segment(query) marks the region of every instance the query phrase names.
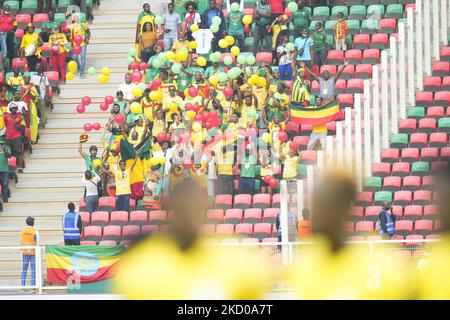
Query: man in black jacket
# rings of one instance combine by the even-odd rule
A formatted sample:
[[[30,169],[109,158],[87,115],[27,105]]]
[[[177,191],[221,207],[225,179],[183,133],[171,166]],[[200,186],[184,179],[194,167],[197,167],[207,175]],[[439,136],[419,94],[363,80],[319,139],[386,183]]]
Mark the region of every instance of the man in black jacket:
[[[214,34],[214,38],[212,41],[212,53],[220,50],[218,45],[218,41],[223,38],[222,37],[225,30],[225,18],[222,11],[217,7],[216,0],[210,0],[209,5],[209,9],[205,11],[201,19],[201,29],[209,29],[213,23],[213,18],[217,16],[221,19],[221,23],[219,26],[219,30]]]

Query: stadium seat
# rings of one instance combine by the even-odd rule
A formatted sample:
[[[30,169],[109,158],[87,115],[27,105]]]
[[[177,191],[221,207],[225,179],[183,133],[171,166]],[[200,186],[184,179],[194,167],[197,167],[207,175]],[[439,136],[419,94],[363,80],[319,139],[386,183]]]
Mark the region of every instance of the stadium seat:
[[[355,233],[357,233],[359,235],[368,235],[374,231],[374,226],[373,222],[369,221],[360,221],[355,224]]]
[[[280,201],[281,197],[279,193],[275,193],[277,194],[273,194],[272,199],[272,208],[280,208]]]
[[[420,220],[422,217],[422,206],[418,205],[409,205],[405,207],[404,212],[403,219],[405,220],[409,220],[413,221]]]
[[[104,211],[111,212],[115,209],[116,205],[116,201],[115,197],[100,197],[99,199],[98,210]]]
[[[410,141],[409,146],[415,148],[422,148],[426,146],[428,142],[428,138],[427,134],[423,133],[415,133],[410,135]]]
[[[220,209],[209,209],[206,214],[206,218],[208,223],[216,225],[219,224],[224,223],[224,211]]]
[[[391,173],[391,165],[388,163],[387,163],[381,162],[383,163],[378,163],[374,164],[373,169],[372,171],[374,176],[383,178],[390,175]]]
[[[48,14],[44,13],[40,13],[38,14],[34,14],[33,17],[33,24],[35,27],[36,28],[42,28],[42,24],[45,22],[48,22],[49,20]]]
[[[436,77],[430,76],[432,77],[426,77],[424,80],[424,91],[435,92],[440,90],[441,89],[442,81],[441,77]]]
[[[378,217],[380,212],[382,208],[381,206],[370,206],[366,208],[364,219],[366,221],[370,221],[374,222],[378,221]]]
[[[266,63],[271,64],[272,62],[272,53],[270,52],[258,52],[255,57],[256,57],[256,62],[259,63]]]
[[[444,107],[438,106],[431,106],[433,107],[428,107],[427,110],[426,116],[428,117],[439,118],[444,117],[445,113]]]
[[[335,84],[335,94],[340,94],[345,93],[346,89],[346,81],[343,79],[338,79]]]
[[[346,221],[347,220],[354,222],[361,221],[364,215],[364,208],[359,206],[353,206],[349,212],[346,217]]]
[[[423,107],[410,107],[407,111],[407,118],[410,118],[414,119],[419,120],[424,117],[425,117],[425,108]]]
[[[445,117],[447,118],[443,118],[439,119],[438,124],[437,131],[440,132],[444,132],[448,134],[450,134],[450,117]],[[447,111],[448,114],[449,110],[449,108]]]
[[[16,18],[17,26],[19,28],[23,29],[27,27],[28,23],[31,23],[32,19],[31,15],[29,14],[18,14],[14,17]]]
[[[394,192],[399,191],[401,187],[401,178],[397,176],[388,176],[383,179],[383,191],[387,191]]]
[[[216,227],[216,233],[220,235],[230,234],[234,234],[234,225],[232,224],[218,224]]]
[[[271,223],[271,224],[275,223],[276,218],[279,213],[280,213],[280,209],[278,208],[266,208],[263,213],[263,217],[262,222],[265,223]]]
[[[410,164],[406,162],[397,162],[392,165],[392,175],[402,177],[409,175],[410,171]]]
[[[392,204],[395,205],[404,206],[409,206],[407,205],[411,204],[412,198],[412,192],[410,191],[398,191],[394,193],[394,198]]]
[[[357,79],[370,79],[372,76],[372,65],[370,64],[358,64],[355,69],[354,77]]]
[[[407,119],[401,119],[399,122],[399,133],[403,133],[410,134],[415,132],[417,128],[417,120],[413,119],[405,118]]]
[[[373,200],[373,196],[372,192],[358,192],[356,195],[354,203],[355,203],[355,205],[363,207],[367,207],[371,205],[372,205]]]
[[[138,210],[136,211],[132,211],[130,214],[130,219],[129,224],[132,225],[136,225],[140,226],[148,224],[148,215],[147,211],[142,210]]]
[[[366,19],[361,22],[361,28],[360,32],[364,34],[374,34],[378,32],[379,27],[378,22],[380,20],[374,19]]]
[[[434,94],[434,99],[433,104],[436,106],[442,106],[446,107],[450,105],[450,91],[439,91]]]
[[[351,5],[350,8],[348,18],[349,19],[363,20],[366,16],[367,14],[367,10],[366,6],[362,5]]]
[[[387,18],[379,21],[379,29],[381,33],[385,33],[390,34],[396,32],[396,27],[397,23],[396,19]]]
[[[233,199],[232,195],[223,194],[219,195],[221,194],[215,196],[215,205],[214,207],[218,209],[222,209],[224,210],[228,209],[232,207],[232,203]]]
[[[423,242],[419,241],[417,242],[409,242],[405,243],[405,247],[408,248],[413,249],[417,249],[418,246],[423,246]],[[406,236],[405,240],[423,240],[424,237],[421,235],[410,235]]]
[[[138,225],[127,225],[122,228],[122,241],[124,240],[129,241],[133,241],[137,239],[140,235],[140,231],[141,227]]]
[[[96,211],[91,214],[91,225],[96,226],[105,226],[109,224],[109,213],[105,211]]]
[[[450,161],[450,147],[444,147],[446,148],[441,148],[440,155],[440,160],[445,161]]]
[[[103,240],[99,242],[99,245],[104,246],[112,246],[117,245],[117,242],[114,240]]]
[[[430,134],[436,131],[436,119],[432,118],[424,118],[419,120],[419,124],[417,132],[421,133],[425,133]]]
[[[347,31],[348,35],[354,35],[358,33],[359,33],[360,27],[360,21],[355,19],[349,19],[351,20],[347,20],[348,29]]]
[[[237,224],[235,228],[235,234],[237,234],[241,236],[251,237],[253,233],[253,224],[249,223],[240,223],[242,224]]]
[[[425,206],[431,204],[432,200],[432,191],[428,190],[418,190],[420,191],[415,191],[413,197],[413,204],[418,205]]]
[[[141,228],[141,235],[146,235],[156,233],[160,232],[159,231],[159,227],[155,225],[143,225]]]
[[[444,47],[440,49],[440,57],[441,61],[443,61],[450,62],[450,47]]]
[[[83,228],[89,225],[90,223],[90,213],[85,211],[79,211],[78,214],[80,215],[82,222],[82,224]]]
[[[342,50],[329,50],[327,54],[327,60],[328,64],[339,65],[343,64],[344,54]]]
[[[253,197],[253,203],[252,207],[255,208],[263,209],[263,210],[270,206],[271,198],[270,194],[255,194]]]
[[[448,76],[450,71],[450,63],[446,61],[437,61],[436,63],[435,61],[432,67],[432,74],[433,76],[442,77]]]
[[[343,230],[344,234],[348,236],[349,235],[351,235],[354,231],[354,223],[351,221],[345,221],[343,226]]]
[[[447,133],[443,132],[437,132],[430,134],[429,145],[431,147],[436,147],[440,148],[446,146],[447,142]]]
[[[382,183],[382,181],[380,177],[368,177],[364,179],[363,186],[363,190],[366,191],[373,192],[380,191]]]
[[[413,233],[413,221],[407,220],[399,220],[395,222],[395,231],[396,235],[399,235],[404,236],[404,237]]]
[[[375,4],[370,4],[367,8],[367,18],[372,18],[381,19],[381,17],[383,17],[385,13],[385,8],[383,5],[377,4],[380,2],[378,1],[373,1],[375,2],[379,2]],[[366,2],[373,2],[370,0],[365,0],[364,3],[367,4]]]
[[[371,64],[373,65],[378,63],[380,59],[380,50],[378,49],[367,49],[363,51],[362,62],[362,63],[367,64]]]
[[[348,65],[344,67],[344,69],[341,74],[340,79],[344,80],[348,80],[354,78],[355,74],[355,68],[353,65],[349,64]]]
[[[108,240],[120,241],[121,237],[121,227],[116,225],[108,225],[110,226],[105,226],[103,229],[103,234],[102,239],[103,241]]]
[[[432,176],[424,176],[422,179],[422,184],[421,189],[424,190],[433,190],[434,186],[434,177]]]
[[[252,196],[249,194],[238,194],[234,196],[234,203],[233,208],[240,209],[244,210],[250,207],[251,207],[252,201]]]
[[[418,161],[411,164],[411,175],[419,176],[421,177],[429,174],[430,170],[430,166],[428,162],[422,161]]]
[[[443,78],[442,77],[441,90],[446,91],[450,91],[450,76],[447,76]]]
[[[314,8],[312,18],[313,21],[326,21],[330,15],[330,8],[327,6],[319,6]]]
[[[353,107],[354,101],[354,95],[352,94],[339,94],[337,97],[338,100],[340,104],[341,108]]]
[[[361,63],[362,55],[362,51],[358,49],[350,49],[345,52],[345,59],[349,64],[353,64],[355,65]]]
[[[423,235],[421,236],[426,236],[432,233],[433,231],[433,221],[431,220],[416,220],[414,226],[414,234]]]
[[[419,149],[417,148],[403,148],[401,154],[401,161],[411,163],[417,161],[419,158]]]
[[[336,65],[322,65],[320,68],[320,74],[322,74],[325,72],[323,71],[328,71],[332,76],[336,75],[337,69]]]
[[[383,149],[381,153],[381,161],[384,162],[392,163],[400,161],[399,160],[400,150],[396,148],[391,148],[387,149]]]
[[[398,133],[400,134],[392,134],[390,137],[390,147],[393,148],[406,148],[408,144],[408,135],[403,133]]]
[[[415,191],[420,189],[421,185],[421,180],[419,176],[407,176],[403,178],[403,182],[402,189],[408,191]]]
[[[355,34],[353,38],[353,47],[356,49],[364,50],[369,48],[371,44],[370,37],[370,35],[368,34]]]
[[[299,125],[297,123],[293,122],[288,122],[286,125],[285,131],[289,133],[297,133],[299,130]]]
[[[436,206],[434,205],[427,205],[425,206],[424,207],[423,214],[423,218],[426,219],[432,220],[434,221],[438,219],[438,211]]]
[[[112,211],[111,214],[111,219],[110,224],[113,225],[123,226],[128,224],[129,219],[129,215],[128,212],[124,211]]]
[[[346,93],[356,94],[357,93],[363,93],[364,85],[364,83],[362,79],[349,79],[347,82]]]
[[[254,225],[253,232],[253,237],[258,239],[261,240],[262,240],[271,236],[272,232],[272,224],[268,223],[258,223]]]
[[[253,224],[261,222],[262,218],[262,210],[258,208],[249,208],[244,211],[244,214],[243,223],[251,223]]]
[[[242,209],[229,209],[225,211],[225,220],[224,220],[226,224],[231,224],[235,225],[241,223],[242,223],[243,216],[243,212]]]
[[[127,246],[131,245],[133,242],[132,240],[121,240],[120,245]]]
[[[310,165],[312,165],[316,163],[316,152],[313,150],[302,150],[304,151],[300,151],[300,158],[301,164]]]
[[[398,19],[402,18],[403,14],[403,6],[400,4],[388,4],[386,8],[386,12],[385,17],[388,18]]]
[[[97,245],[96,241],[80,241],[80,245],[83,246],[93,246]],[[64,241],[63,243],[60,245],[64,245]]]
[[[392,193],[387,191],[379,191],[374,194],[374,199],[373,203],[375,206],[382,205],[384,201],[391,202],[392,202]]]
[[[94,241],[97,243],[99,242],[102,236],[102,227],[100,226],[87,226],[87,227],[83,229],[83,236],[82,240],[87,241]]]
[[[160,225],[158,226],[164,225],[167,223],[168,219],[168,215],[166,211],[164,210],[153,210],[149,212],[149,219],[148,224],[155,225]]]
[[[293,141],[299,146],[299,150],[306,150],[309,140],[310,137],[308,136],[297,136],[293,138]]]

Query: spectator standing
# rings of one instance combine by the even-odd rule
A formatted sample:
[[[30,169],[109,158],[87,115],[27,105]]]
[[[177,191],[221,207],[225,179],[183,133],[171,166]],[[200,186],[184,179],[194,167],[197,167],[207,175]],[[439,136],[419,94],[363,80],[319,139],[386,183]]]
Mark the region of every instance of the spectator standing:
[[[334,26],[335,34],[335,44],[336,50],[341,50],[346,51],[347,49],[347,45],[346,41],[348,30],[348,25],[346,21],[344,19],[344,14],[340,11],[337,15],[338,21],[337,21]]]
[[[378,216],[379,222],[379,232],[381,236],[391,238],[393,234],[394,236],[395,231],[395,227],[396,217],[392,212],[391,206],[389,202],[385,201],[383,203],[382,209],[379,214]]]
[[[22,249],[23,259],[23,268],[22,272],[21,281],[22,286],[26,286],[26,281],[28,266],[30,266],[31,274],[31,286],[36,286],[36,272],[35,249]],[[39,242],[39,235],[38,231],[34,227],[34,223],[35,219],[32,217],[28,217],[26,220],[26,227],[22,229],[20,236],[21,240],[21,246],[37,246]]]
[[[209,6],[210,0],[195,0],[198,10],[199,14],[202,15],[209,9]]]
[[[292,67],[293,57],[292,53],[287,50],[286,47],[287,43],[289,43],[289,38],[287,35],[283,35],[281,39],[280,44],[276,49],[279,68],[279,80],[284,81],[282,80],[287,80],[292,81],[293,76],[293,72]]]
[[[86,64],[86,56],[87,46],[89,43],[90,35],[91,35],[89,27],[86,22],[79,22],[79,16],[72,16],[72,24],[69,26],[72,50],[77,45],[74,41],[75,36],[81,36],[83,40],[79,46],[81,47],[81,54],[77,55],[73,54],[72,59],[76,61],[78,65],[78,70],[80,74],[80,78],[84,78],[84,72]]]
[[[6,144],[11,147],[12,155],[16,157],[17,161],[17,165],[19,168],[19,174],[23,171],[24,166],[23,159],[23,144],[22,140],[24,135],[25,127],[25,120],[22,114],[18,110],[18,104],[15,102],[11,102],[8,106],[8,112],[5,117],[6,135]]]
[[[255,180],[257,160],[255,156],[251,152],[251,145],[246,145],[245,152],[241,159],[241,171],[239,180],[238,189],[240,194],[253,194],[255,190]]]
[[[298,0],[297,2],[298,6],[298,10],[296,12],[292,13],[292,21],[294,28],[293,35],[297,37],[297,35],[296,31],[297,29],[299,33],[303,28],[308,28],[310,23],[311,17],[310,9],[309,11],[305,6],[304,7],[303,0]]]
[[[35,32],[35,28],[32,23],[29,23],[27,27],[26,32],[22,38],[22,39],[19,51],[19,57],[26,57],[29,71],[35,71],[36,65],[40,61],[41,57],[41,49],[40,47],[43,43],[41,38],[39,34]]]
[[[344,61],[344,65],[340,66],[335,76],[331,76],[328,70],[324,70],[321,76],[319,76],[311,71],[306,65],[307,64],[302,64],[302,66],[311,76],[315,80],[319,82],[320,88],[320,96],[325,100],[335,99],[335,84],[344,70],[348,63],[347,61]]]
[[[268,0],[271,10],[272,16],[272,20],[276,19],[278,16],[283,14],[284,12],[284,7],[283,0]]]
[[[8,160],[11,156],[11,149],[6,143],[4,133],[0,137],[0,178],[2,194],[2,199],[3,203],[7,203],[9,198],[9,169]]]
[[[101,172],[99,172],[96,166],[94,166],[94,161],[98,159],[99,160],[100,160],[97,156],[98,148],[94,145],[89,147],[89,154],[86,154],[82,149],[82,142],[81,144],[80,142],[78,151],[80,155],[84,160],[85,162],[85,169],[91,171],[97,175]]]
[[[136,163],[140,153],[136,150],[136,157],[130,168],[126,170],[125,161],[120,160],[119,164],[119,168],[114,173],[116,185],[116,205],[118,211],[129,211],[129,204],[131,191],[130,184],[130,174],[134,167]]]
[[[131,75],[130,73],[126,73],[124,77],[124,82],[119,86],[118,91],[122,92],[123,95],[126,100],[130,103],[134,101],[135,99],[134,95],[132,94],[132,90],[134,86],[131,79]]]
[[[232,150],[227,150],[226,146],[223,146],[222,151],[217,159],[217,169],[219,186],[219,194],[233,194],[234,185],[233,178],[233,166],[235,162],[235,152]]]
[[[326,147],[326,141],[328,130],[327,124],[325,122],[324,124],[313,125],[312,130],[309,141],[307,146],[307,150],[313,150],[316,146],[316,145],[319,141],[323,151]],[[323,98],[321,96],[317,96],[316,99],[316,105],[311,107],[316,108],[322,106],[323,102]]]
[[[242,50],[244,50],[244,25],[241,19],[245,16],[244,15],[242,11],[240,11],[239,6],[233,7],[235,8],[231,8],[231,12],[228,13],[225,20],[226,21],[227,29],[227,33],[225,33],[234,37],[236,41],[236,45]]]
[[[264,40],[266,46],[261,45],[263,51],[269,51],[268,49],[272,41],[271,37],[268,31],[268,28],[272,21],[271,17],[272,13],[271,8],[267,0],[256,0],[255,7],[253,15],[253,20],[255,23],[255,29],[254,42],[253,53],[256,55],[260,48],[260,43]]]
[[[313,55],[314,53],[313,44],[313,40],[309,39],[307,27],[301,30],[301,36],[295,39],[294,59],[298,65],[303,62],[309,69],[314,63]]]
[[[80,215],[75,212],[75,206],[72,202],[68,204],[68,211],[63,217],[62,223],[63,225],[64,243],[66,246],[75,245],[80,245],[80,237],[82,230],[82,221]]]
[[[174,11],[180,15],[180,17],[184,17],[182,18],[184,19],[186,12],[186,5],[188,1],[189,0],[173,0],[174,7]]]
[[[309,209],[305,208],[302,210],[303,220],[298,221],[298,238],[312,237],[311,223],[310,218]]]
[[[44,11],[44,7],[43,9],[44,3],[45,2],[46,7],[45,12],[47,12],[51,11],[52,7],[52,0],[41,0],[36,1],[38,2],[37,12],[39,13],[43,13]],[[80,0],[81,2],[85,2],[85,0]],[[84,12],[86,11],[81,11]]]
[[[193,41],[194,39],[192,36],[191,26],[195,24],[197,24],[200,28],[201,21],[201,17],[199,13],[197,11],[197,6],[195,2],[191,1],[186,4],[186,8],[187,12],[185,16],[185,21],[183,27],[183,31],[186,35],[188,41]]]
[[[138,16],[137,20],[136,35],[135,37],[136,41],[136,45],[137,43],[138,45],[140,36],[144,29],[144,27],[143,29],[144,24],[148,22],[152,24],[152,29],[155,30],[155,24],[154,22],[155,16],[152,12],[149,4],[145,3],[143,6],[143,10]]]
[[[50,102],[50,97],[49,92],[50,86],[48,77],[45,75],[43,65],[39,63],[36,66],[36,74],[32,75],[31,79],[31,83],[34,85],[37,90],[38,94],[38,98],[37,102],[38,104],[38,108],[40,115],[39,126],[44,128],[47,122],[46,109],[47,102]],[[65,70],[65,65],[64,68]]]
[[[173,44],[177,38],[177,37],[181,22],[181,16],[176,12],[174,12],[174,7],[173,3],[169,3],[167,7],[168,8],[168,12],[164,14],[164,23],[163,27],[164,33],[164,51],[168,51],[171,50]]]
[[[85,187],[85,202],[87,207],[87,211],[92,214],[92,212],[97,211],[99,199],[99,188],[99,184],[102,182],[99,176],[95,174],[90,170],[86,170],[83,177],[82,182]]]
[[[209,0],[209,9],[204,12],[202,18],[202,22],[201,27],[204,29],[209,29],[213,23],[212,22],[214,17],[218,17],[222,20],[219,26],[219,30],[213,34],[214,38],[212,40],[212,53],[222,49],[218,47],[218,42],[221,38],[225,30],[225,18],[222,11],[217,7],[216,0]]]
[[[13,34],[14,28],[17,24],[14,16],[10,11],[10,6],[6,4],[3,7],[3,11],[0,15],[0,38],[1,54],[5,57],[12,59],[14,55]]]
[[[145,62],[148,62],[151,57],[155,54],[154,47],[158,38],[158,34],[154,31],[151,23],[147,22],[143,25],[143,30],[139,37],[139,39],[138,50],[140,59]]]
[[[327,42],[327,35],[323,28],[323,23],[321,22],[317,22],[315,28],[316,31],[313,34],[313,40],[314,60],[315,64],[320,68],[322,65],[326,64],[327,48],[326,50]]]
[[[50,61],[53,71],[59,72],[60,78],[63,84],[66,80],[66,56],[68,41],[64,33],[61,32],[59,26],[55,25],[52,29],[52,33],[49,37],[49,45],[51,49],[51,54]]]
[[[208,161],[207,186],[208,196],[211,202],[214,201],[215,195],[216,182],[218,178],[217,173],[217,160],[214,151],[211,151],[211,155]]]

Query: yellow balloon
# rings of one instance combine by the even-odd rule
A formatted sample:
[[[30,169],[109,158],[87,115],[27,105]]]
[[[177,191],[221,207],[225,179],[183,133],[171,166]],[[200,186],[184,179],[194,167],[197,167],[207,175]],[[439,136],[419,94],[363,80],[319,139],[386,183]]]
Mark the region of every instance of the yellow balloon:
[[[271,135],[267,132],[265,132],[261,137],[261,138],[266,144],[270,144],[271,140]]]
[[[214,86],[218,84],[219,80],[217,76],[213,75],[209,78],[209,83]]]
[[[138,114],[142,113],[142,108],[141,104],[137,102],[133,102],[130,106],[130,111],[134,114]]]
[[[99,81],[97,82],[103,83],[107,83],[109,81],[109,77],[102,74],[100,74],[97,79]]]
[[[75,73],[77,70],[77,66],[78,68],[77,62],[72,60],[73,61],[70,61],[67,65],[69,71],[73,73]]]
[[[191,32],[195,32],[199,30],[199,28],[198,24],[192,24],[190,27]]]
[[[248,82],[250,85],[254,85],[257,84],[259,77],[258,75],[254,74],[253,75],[252,74],[248,80]]]
[[[142,95],[142,90],[139,86],[135,86],[134,88],[133,86],[132,92],[133,96],[137,98],[140,98]]]
[[[154,101],[158,101],[160,100],[162,96],[161,91],[157,90],[159,91],[154,91],[150,92],[150,96],[149,94],[150,99]]]
[[[174,52],[172,51],[167,51],[165,54],[166,59],[169,60],[175,60],[176,58],[176,56]]]
[[[260,87],[265,87],[267,83],[266,78],[262,77],[258,77],[257,84]]]
[[[95,159],[93,162],[94,167],[97,167],[102,165],[102,163],[101,159]]]
[[[197,42],[195,41],[191,41],[189,44],[190,49],[196,49],[197,47]]]
[[[240,54],[240,50],[238,46],[233,46],[230,51],[234,56],[238,56]]]
[[[204,67],[205,66],[207,62],[205,58],[201,56],[197,58],[197,63],[200,67]]]
[[[169,107],[169,111],[172,112],[176,112],[178,109],[178,104],[174,102],[173,102],[171,103],[170,103]]]
[[[188,88],[186,88],[184,92],[185,97],[190,97],[189,93],[188,92]]]
[[[223,39],[220,39],[218,45],[219,43],[219,47],[223,49],[228,47],[228,43],[227,40]]]
[[[181,61],[179,62],[186,60],[188,56],[188,52],[179,50],[178,52],[177,50],[176,56],[176,60]]]
[[[159,159],[156,157],[152,157],[150,160],[150,162],[151,166],[155,166],[159,164]]]
[[[229,35],[225,37],[225,39],[227,42],[229,46],[233,45],[235,41],[234,37]]]
[[[166,160],[167,159],[163,156],[161,157],[159,157],[158,160],[159,164],[161,165],[165,164]]]
[[[66,73],[66,80],[67,80],[69,81],[74,79],[74,73],[69,71],[69,72]]]
[[[244,19],[242,20],[245,25],[248,25],[252,23],[252,16],[250,15],[246,15],[242,18]]]
[[[194,132],[198,132],[202,129],[202,125],[198,122],[194,122],[192,125],[192,128]]]
[[[196,112],[192,110],[190,110],[186,112],[186,116],[188,119],[192,119],[196,116]]]
[[[107,67],[103,67],[101,71],[101,75],[102,74],[106,76],[109,76],[110,74],[110,69]]]

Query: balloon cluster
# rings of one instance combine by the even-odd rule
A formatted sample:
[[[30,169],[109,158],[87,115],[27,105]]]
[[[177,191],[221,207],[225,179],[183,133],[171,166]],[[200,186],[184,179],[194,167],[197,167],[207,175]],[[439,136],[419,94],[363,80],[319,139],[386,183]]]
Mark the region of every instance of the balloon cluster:
[[[68,71],[66,74],[66,80],[69,81],[73,80],[74,79],[74,75],[78,68],[78,65],[76,61],[71,60],[71,61],[68,62],[67,67]]]
[[[86,107],[90,105],[91,103],[91,98],[88,96],[84,96],[81,100],[81,104],[80,104],[76,107],[76,111],[79,113],[84,113],[86,109]]]
[[[93,124],[87,123],[85,123],[83,127],[84,131],[89,132],[93,130],[97,131],[101,129],[101,127],[100,123],[97,122]]]
[[[220,28],[221,22],[222,24],[222,20],[219,16],[215,16],[212,20],[212,23],[210,27],[210,31],[214,34],[218,32]]]
[[[97,79],[99,83],[105,83],[109,82],[110,76],[110,69],[107,67],[103,67],[100,74]]]
[[[200,108],[197,103],[193,105],[189,103],[185,105],[186,112],[187,111],[186,115],[188,119],[193,120],[194,122],[192,127],[194,132],[199,132],[202,126],[209,130],[216,127],[220,127],[221,121],[218,112],[215,110],[205,111],[199,112]]]
[[[162,165],[166,162],[166,158],[163,156],[159,156],[161,157],[152,157],[150,160],[150,165],[153,166]]]
[[[73,55],[80,55],[82,51],[81,44],[82,44],[84,40],[82,36],[80,35],[76,35],[73,40],[73,41],[75,44],[76,45],[72,47],[72,51]]]
[[[276,188],[278,185],[278,180],[272,176],[268,175],[263,178],[263,181],[272,188]]]
[[[100,110],[102,111],[106,111],[108,110],[110,105],[114,103],[114,97],[109,95],[110,96],[105,97],[104,102],[103,101],[100,105]]]
[[[157,137],[158,142],[162,143],[166,141],[170,141],[171,137],[171,135],[167,133],[159,133]]]

